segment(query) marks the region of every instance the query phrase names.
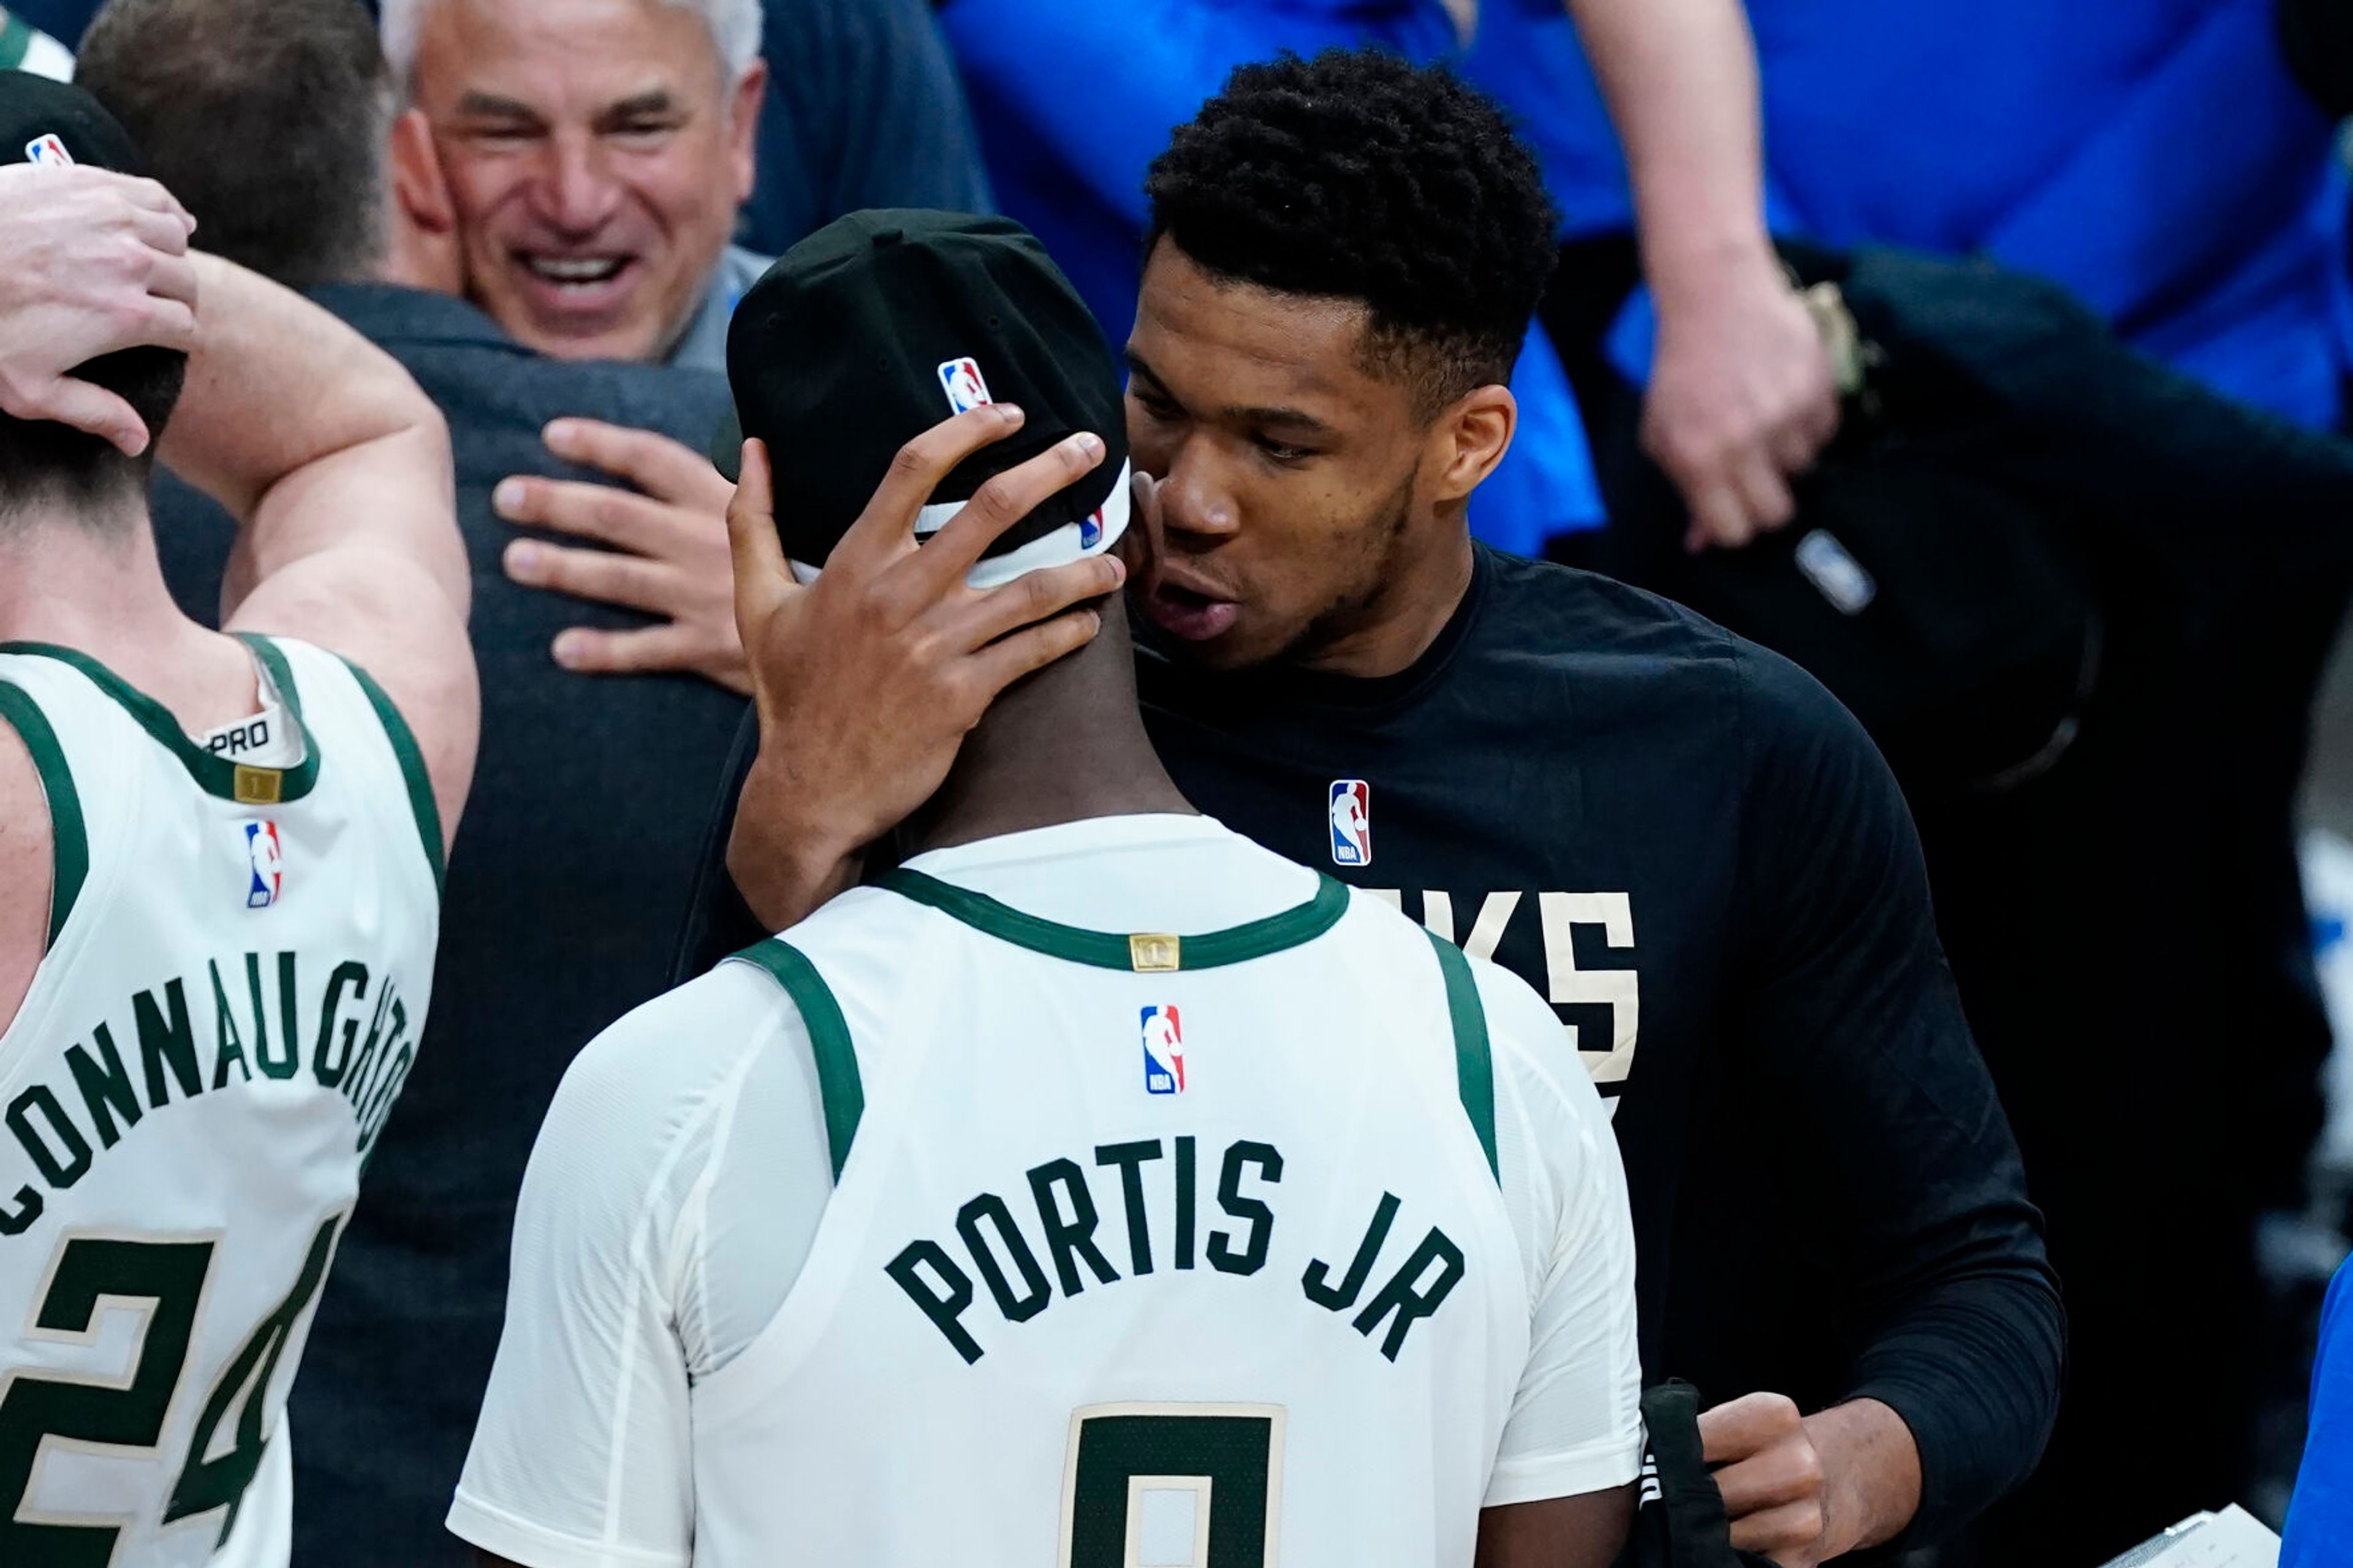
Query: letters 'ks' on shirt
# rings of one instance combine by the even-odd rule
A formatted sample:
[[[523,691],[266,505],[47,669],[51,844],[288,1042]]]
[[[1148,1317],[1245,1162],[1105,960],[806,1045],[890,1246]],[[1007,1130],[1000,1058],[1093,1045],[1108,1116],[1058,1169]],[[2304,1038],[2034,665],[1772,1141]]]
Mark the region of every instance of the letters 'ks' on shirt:
[[[0,1040],[0,1563],[132,1563],[162,1568],[284,1568],[290,1557],[290,1456],[282,1413],[325,1274],[371,1151],[411,1068],[431,991],[443,840],[417,744],[385,696],[360,669],[305,643],[251,637],[265,710],[276,701],[300,746],[283,768],[256,766],[190,742],[168,711],[82,654],[35,644],[0,645],[0,720],[28,749],[43,785],[54,845],[49,945],[21,1008]]]
[[[1247,1536],[1296,1566],[1468,1562],[1480,1507],[1612,1488],[1635,1477],[1640,1446],[1630,1225],[1605,1110],[1546,1007],[1519,981],[1203,818],[1147,815],[1079,822],[920,856],[885,887],[850,891],[789,932],[629,1015],[581,1055],[552,1108],[522,1194],[507,1331],[450,1524],[460,1536],[535,1568],[774,1562],[778,1542],[827,1564],[1118,1563],[1131,1520],[1149,1552]]]
[[[2037,1458],[2056,1406],[2063,1337],[2060,1305],[2011,1136],[1941,954],[1917,842],[1898,787],[1861,728],[1811,677],[1680,607],[1601,577],[1480,550],[1466,601],[1426,656],[1395,677],[1366,681],[1278,668],[1219,679],[1145,649],[1141,660],[1146,721],[1187,799],[1263,846],[1398,901],[1431,930],[1515,973],[1549,998],[1609,1102],[1633,1199],[1646,1375],[1688,1377],[1713,1399],[1775,1388],[1813,1406],[1863,1393],[1894,1405],[1918,1439],[1926,1485],[1915,1539],[1932,1539],[2016,1484]]]

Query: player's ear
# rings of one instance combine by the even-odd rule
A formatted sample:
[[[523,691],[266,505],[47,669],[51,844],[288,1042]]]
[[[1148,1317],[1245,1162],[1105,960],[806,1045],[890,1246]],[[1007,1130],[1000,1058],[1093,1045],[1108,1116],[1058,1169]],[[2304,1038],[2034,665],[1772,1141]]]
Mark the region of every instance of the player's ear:
[[[1432,458],[1424,469],[1430,477],[1433,500],[1442,504],[1465,498],[1493,471],[1508,449],[1516,427],[1517,405],[1512,392],[1501,384],[1490,384],[1472,390],[1440,413],[1431,426]]]

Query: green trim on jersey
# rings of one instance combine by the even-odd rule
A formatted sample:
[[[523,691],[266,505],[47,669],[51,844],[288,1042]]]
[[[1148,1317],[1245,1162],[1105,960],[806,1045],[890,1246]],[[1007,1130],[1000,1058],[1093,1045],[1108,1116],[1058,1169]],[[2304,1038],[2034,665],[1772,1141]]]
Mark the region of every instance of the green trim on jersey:
[[[1350,896],[1345,886],[1320,873],[1318,890],[1310,901],[1265,919],[1200,935],[1165,937],[1150,933],[1113,934],[1065,925],[1025,913],[984,895],[902,867],[878,878],[878,886],[935,909],[983,932],[1048,956],[1118,971],[1203,970],[1251,960],[1298,946],[1328,931],[1345,912]],[[1166,962],[1140,962],[1138,952],[1146,943],[1174,948]]]
[[[771,938],[731,955],[764,970],[781,985],[797,1007],[807,1031],[816,1065],[834,1176],[839,1181],[860,1121],[864,1106],[861,1079],[846,1021],[829,988],[807,955],[780,939]]]
[[[443,891],[445,877],[444,834],[431,782],[415,737],[390,698],[361,667],[348,659],[342,660],[364,691],[387,735],[399,763],[437,891]]]
[[[90,866],[86,824],[72,775],[52,726],[30,695],[13,684],[0,680],[0,718],[16,731],[31,754],[47,799],[51,826],[53,871],[49,917],[45,953],[56,944],[86,881]]]
[[[290,670],[281,653],[268,639],[250,634],[237,634],[270,675],[305,750],[301,762],[285,770],[254,768],[205,751],[189,739],[170,711],[155,700],[136,689],[98,660],[76,649],[36,642],[0,643],[0,653],[51,658],[78,670],[128,712],[131,717],[181,763],[200,788],[217,798],[245,805],[264,805],[301,800],[314,787],[319,768],[318,748],[302,721],[301,700]],[[250,784],[258,779],[266,787],[257,792]]]
[[[1454,1035],[1459,1093],[1492,1172],[1501,1183],[1495,1140],[1493,1077],[1490,1039],[1482,1007],[1468,959],[1451,942],[1434,933],[1427,933],[1436,952],[1444,981],[1447,1003]]]
[[[0,69],[20,69],[37,35],[30,23],[0,8]]]

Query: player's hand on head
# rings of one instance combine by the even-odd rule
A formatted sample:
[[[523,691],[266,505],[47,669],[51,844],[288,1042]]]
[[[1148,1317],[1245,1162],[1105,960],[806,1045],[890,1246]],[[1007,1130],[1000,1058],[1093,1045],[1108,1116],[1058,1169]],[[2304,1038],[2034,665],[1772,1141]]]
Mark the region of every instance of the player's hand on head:
[[[556,638],[552,654],[565,668],[589,674],[693,673],[743,694],[751,690],[734,617],[726,514],[734,489],[704,456],[662,435],[582,418],[552,421],[543,435],[549,450],[559,458],[611,474],[629,487],[529,476],[510,477],[493,491],[493,510],[510,523],[562,533],[603,548],[565,546],[525,537],[508,545],[502,559],[509,578],[522,584],[662,616],[659,625],[627,631],[572,626]]]
[[[1641,423],[1642,446],[1675,483],[1690,514],[1686,548],[1736,548],[1788,523],[1796,512],[1788,480],[1809,468],[1837,430],[1839,411],[1831,363],[1812,318],[1767,251],[1739,266],[1724,268],[1709,286],[1658,297],[1658,339]]]
[[[969,454],[1020,428],[1019,410],[992,404],[959,415],[909,442],[811,586],[796,583],[776,531],[770,467],[763,445],[749,441],[728,522],[735,560],[736,614],[760,727],[761,745],[739,809],[728,866],[753,910],[776,929],[797,919],[840,884],[844,864],[923,804],[945,778],[965,737],[996,696],[1015,680],[1085,645],[1101,626],[1089,603],[1118,589],[1125,570],[1109,554],[1025,574],[987,591],[968,587],[965,575],[997,537],[1103,459],[1103,441],[1078,434],[985,483],[950,523],[919,546],[913,526],[936,485]]]
[[[21,419],[60,422],[106,439],[129,456],[146,450],[153,435],[124,399],[67,374],[90,359],[142,345],[188,351],[195,342],[195,270],[187,255],[195,220],[159,184],[90,167],[24,163],[0,167],[0,411]]]

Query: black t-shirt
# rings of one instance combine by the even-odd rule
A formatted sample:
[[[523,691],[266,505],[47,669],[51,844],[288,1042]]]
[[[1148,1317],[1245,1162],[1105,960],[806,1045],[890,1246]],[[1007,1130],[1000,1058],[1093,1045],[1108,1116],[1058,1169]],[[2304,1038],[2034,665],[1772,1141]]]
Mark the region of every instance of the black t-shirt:
[[[1139,658],[1147,725],[1175,779],[1196,805],[1277,852],[1398,900],[1405,913],[1513,970],[1551,999],[1611,1107],[1633,1201],[1645,1375],[1689,1377],[1713,1400],[1773,1388],[1812,1408],[1853,1394],[1881,1398],[1904,1415],[1921,1448],[1925,1497],[1909,1541],[1931,1541],[2021,1479],[2038,1456],[2058,1403],[2063,1315],[2014,1145],[1940,951],[1915,835],[1894,778],[1852,716],[1797,667],[1667,602],[1601,577],[1480,550],[1470,593],[1438,640],[1409,670],[1369,680],[1281,668],[1208,676],[1146,646]]]

